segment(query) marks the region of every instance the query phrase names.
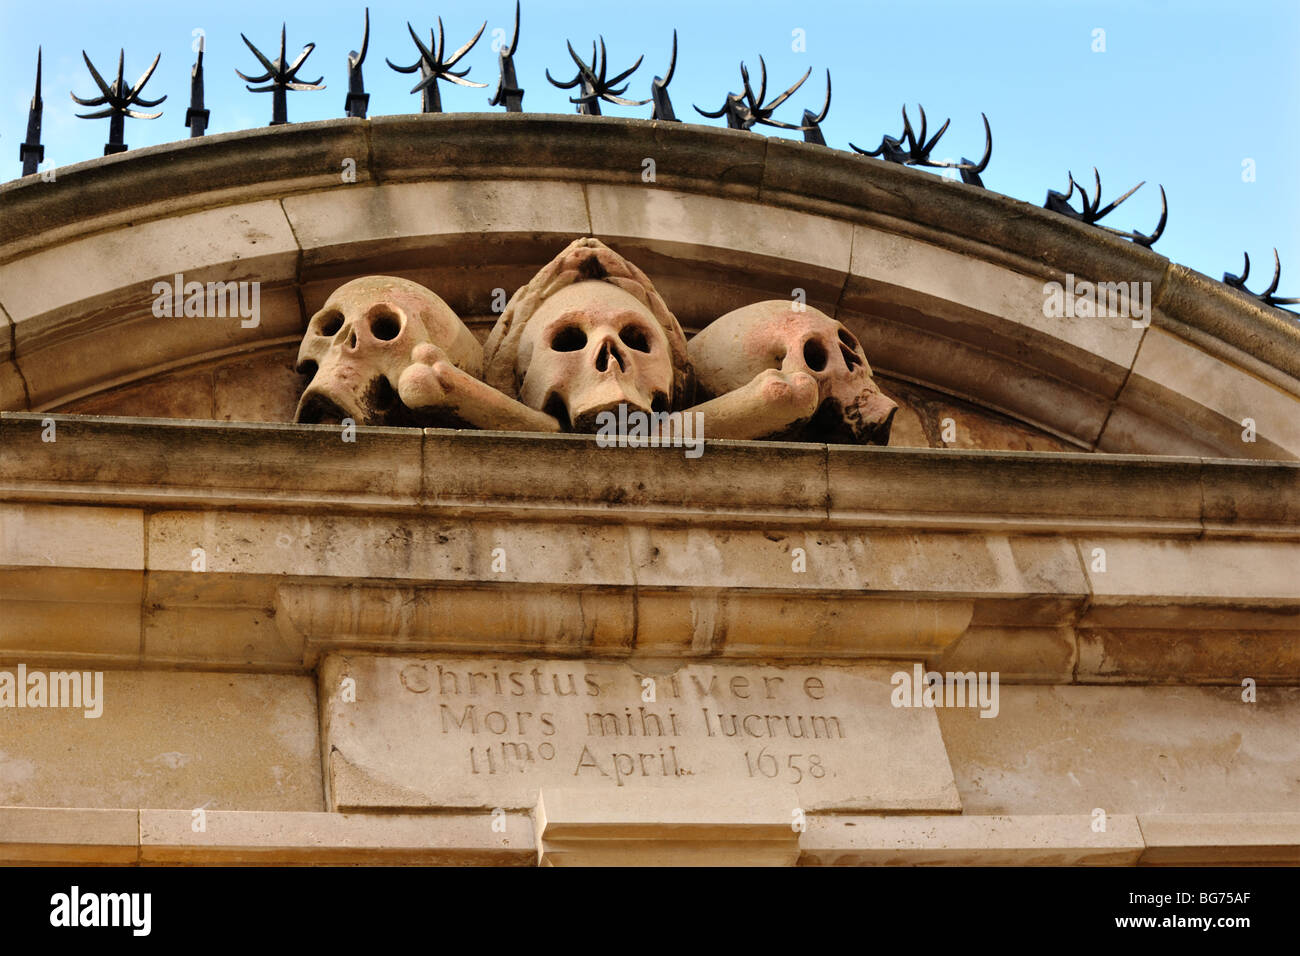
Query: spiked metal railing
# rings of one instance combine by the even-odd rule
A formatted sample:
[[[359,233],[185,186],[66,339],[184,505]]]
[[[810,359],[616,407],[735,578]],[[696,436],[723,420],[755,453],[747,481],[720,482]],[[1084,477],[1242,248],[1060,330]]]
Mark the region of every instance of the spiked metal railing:
[[[419,91],[422,95],[422,113],[434,113],[442,111],[438,82],[444,80],[464,87],[486,88],[486,84],[465,80],[469,67],[457,73],[452,69],[477,42],[486,26],[486,20],[474,36],[444,61],[445,43],[443,24],[439,16],[436,43],[430,29],[430,46],[426,48],[408,21],[408,30],[421,55],[416,63],[408,67],[400,67],[388,60],[388,66],[401,73],[413,73],[419,70],[422,78],[409,92],[413,94]]]
[[[190,105],[185,114],[185,124],[191,131],[191,138],[201,137],[208,126],[210,111],[205,108],[204,91],[203,58],[206,38],[200,35],[196,61],[191,71],[191,94]]]
[[[308,43],[293,63],[287,66],[286,47],[286,29],[283,23],[279,55],[275,61],[268,60],[248,38],[241,33],[241,37],[267,72],[259,77],[250,77],[236,69],[236,73],[248,83],[271,82],[265,87],[247,87],[251,92],[272,92],[273,104],[271,126],[287,124],[287,90],[308,91],[324,89],[323,76],[312,82],[297,81],[297,73],[315,47],[315,43]]]
[[[1248,253],[1243,253],[1244,259],[1244,268],[1240,276],[1224,273],[1223,282],[1228,285],[1256,298],[1269,305],[1279,308],[1285,305],[1291,305],[1300,304],[1300,298],[1283,298],[1275,296],[1280,280],[1280,259],[1276,248],[1274,248],[1275,269],[1271,282],[1263,292],[1257,293],[1252,292],[1245,286],[1250,270],[1250,262]]]
[[[514,66],[513,57],[518,48],[520,21],[520,6],[517,0],[513,33],[509,45],[503,45],[499,52],[499,79],[497,88],[488,105],[504,106],[507,112],[522,112],[523,88],[519,86]]]
[[[740,64],[743,87],[742,94],[728,93],[722,107],[714,112],[707,112],[695,106],[696,111],[705,117],[716,118],[726,116],[729,128],[748,130],[758,124],[792,130],[803,130],[802,126],[794,125],[771,119],[773,112],[803,84],[811,73],[811,66],[800,79],[782,94],[767,104],[762,103],[766,95],[767,76],[764,58],[760,56],[760,88],[756,97],[751,86],[748,72],[744,62]]]
[[[365,93],[362,66],[368,50],[369,32],[369,14],[367,6],[365,10],[363,38],[360,51],[350,51],[347,58],[348,91],[345,102],[345,115],[349,117],[366,118],[370,94]]]
[[[120,52],[117,76],[112,84],[105,83],[83,49],[83,58],[102,96],[87,100],[70,93],[73,100],[83,106],[94,106],[107,105],[108,109],[88,114],[77,114],[78,118],[93,119],[110,117],[110,129],[109,140],[104,149],[104,156],[122,152],[127,149],[124,139],[124,119],[128,116],[139,119],[156,119],[163,113],[145,114],[130,108],[137,105],[151,109],[165,101],[166,95],[156,100],[147,100],[140,97],[141,91],[154,72],[160,59],[160,52],[145,72],[133,86],[128,87],[124,80],[124,48]]]
[[[1150,236],[1136,231],[1123,231],[1100,225],[1099,221],[1115,209],[1146,183],[1141,182],[1117,199],[1100,208],[1101,186],[1099,174],[1094,167],[1096,195],[1090,200],[1084,187],[1076,183],[1071,172],[1069,176],[1069,187],[1066,193],[1049,190],[1044,208],[1096,227],[1115,235],[1130,239],[1137,244],[1149,247],[1162,236],[1167,222],[1167,203],[1164,188],[1160,186],[1162,212],[1154,232]],[[1069,205],[1069,200],[1076,189],[1079,193],[1082,209],[1077,211]]]
[[[570,98],[570,102],[576,104],[579,115],[601,115],[600,100],[619,105],[638,106],[647,104],[651,100],[632,100],[621,97],[628,85],[616,88],[616,85],[626,80],[641,64],[643,57],[639,57],[630,68],[610,79],[606,79],[607,57],[605,43],[602,35],[599,39],[599,52],[594,42],[591,65],[585,63],[576,53],[571,44],[566,42],[570,54],[578,68],[578,73],[573,80],[563,83],[556,80],[546,71],[547,80],[560,89],[581,88],[580,96]]]
[[[826,120],[831,102],[831,80],[829,70],[827,70],[827,87],[824,105],[820,113],[815,114],[805,108],[802,118],[802,126],[804,133],[804,141],[823,146],[827,145],[819,125]]]
[[[607,79],[608,58],[603,37],[593,44],[590,64],[579,57],[570,43],[566,45],[578,72],[572,80],[560,83],[547,70],[546,77],[558,89],[580,89],[571,99],[579,114],[600,115],[600,101],[627,106],[653,104],[651,119],[680,123],[667,92],[678,65],[678,34],[674,29],[669,63],[664,75],[653,77],[649,100],[626,99],[627,81],[644,60],[640,56],[627,70]],[[803,132],[805,142],[827,145],[821,127],[829,112],[832,92],[830,72],[826,78],[826,97],[820,113],[805,109],[799,126],[774,119],[774,113],[810,76],[811,68],[785,91],[767,103],[767,74],[765,60],[760,55],[760,84],[755,94],[746,65],[741,62],[742,93],[728,93],[721,108],[713,113],[694,107],[701,116],[725,119],[730,128],[751,131],[758,125]],[[848,144],[855,153],[902,165],[959,170],[963,182],[982,187],[981,175],[991,159],[992,139],[988,117],[982,113],[986,144],[978,163],[963,156],[959,162],[933,159],[933,151],[951,123],[947,119],[932,137],[928,137],[927,116],[921,107],[919,131],[912,126],[906,107],[902,108],[903,130],[898,138],[886,135],[874,151]],[[110,132],[104,155],[125,151],[124,118],[155,119],[163,114],[138,112],[134,107],[154,107],[166,101],[142,99],[141,92],[159,64],[160,53],[132,87],[124,82],[124,51],[120,52],[116,80],[107,84],[83,50],[83,59],[101,95],[85,100],[72,93],[72,99],[83,106],[104,106],[102,111],[77,115],[84,119],[110,118]],[[407,28],[421,55],[415,64],[403,67],[387,61],[395,71],[422,74],[411,93],[421,92],[423,112],[441,112],[440,81],[467,87],[486,88],[486,84],[466,80],[469,68],[453,69],[481,39],[486,21],[468,42],[446,57],[443,25],[440,17],[426,47],[408,21]],[[1092,197],[1070,174],[1066,192],[1049,190],[1043,208],[1150,248],[1162,235],[1168,220],[1167,198],[1161,185],[1161,214],[1153,232],[1123,231],[1099,223],[1139,189],[1143,183],[1102,207],[1100,175],[1094,168],[1096,191]],[[273,93],[271,126],[287,123],[287,91],[324,90],[323,78],[302,83],[296,75],[316,45],[309,42],[291,65],[286,56],[286,26],[282,24],[279,56],[270,61],[244,34],[240,35],[266,72],[253,78],[235,70],[247,83],[268,83],[248,90]],[[489,104],[522,113],[523,88],[519,84],[514,59],[520,39],[520,2],[516,0],[513,35],[499,50],[499,81]],[[26,136],[18,151],[24,175],[32,175],[44,160],[42,130],[42,48],[38,47],[34,93],[30,102]],[[347,58],[348,91],[344,111],[350,117],[366,118],[369,100],[361,71],[368,51],[370,23],[368,6],[365,10],[360,51],[351,51]],[[192,138],[204,135],[210,115],[204,101],[204,41],[201,37],[191,75],[190,102],[184,118]],[[1224,273],[1224,282],[1274,308],[1300,304],[1300,299],[1277,297],[1281,260],[1274,248],[1275,267],[1272,281],[1264,291],[1253,294],[1245,285],[1251,265],[1247,254],[1241,276]],[[1076,210],[1070,203],[1077,189],[1082,207]]]
[[[885,135],[880,146],[874,151],[865,150],[850,142],[850,148],[863,155],[882,158],[893,163],[934,168],[951,168],[959,170],[964,182],[982,187],[982,181],[978,175],[986,169],[991,156],[991,129],[986,115],[981,113],[986,135],[986,147],[981,160],[977,163],[964,157],[959,163],[933,159],[931,153],[950,124],[950,119],[946,120],[933,137],[927,140],[927,118],[923,107],[918,104],[920,115],[920,133],[915,133],[908,116],[906,106],[902,108],[903,122],[903,133],[897,138]]]
[[[43,100],[41,94],[42,66],[42,50],[39,46],[34,93],[29,108],[26,137],[19,150],[19,158],[23,165],[23,176],[30,175],[36,172],[39,164],[44,158],[44,147],[40,142],[43,111]]]
[[[667,88],[675,73],[677,57],[677,32],[674,28],[673,35],[672,52],[668,68],[664,77],[654,76],[651,87],[653,106],[651,118],[657,120],[681,122],[676,116],[669,97]]]

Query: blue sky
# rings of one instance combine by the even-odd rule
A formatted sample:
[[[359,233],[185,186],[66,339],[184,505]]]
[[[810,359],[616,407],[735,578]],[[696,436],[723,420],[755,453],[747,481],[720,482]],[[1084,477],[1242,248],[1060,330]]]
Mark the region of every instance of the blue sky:
[[[901,133],[901,104],[924,104],[933,130],[949,116],[953,122],[934,152],[937,158],[979,157],[983,143],[980,111],[988,113],[994,136],[993,159],[983,178],[987,188],[1041,205],[1049,188],[1064,190],[1069,169],[1091,184],[1092,166],[1100,169],[1106,201],[1145,179],[1149,183],[1105,222],[1149,233],[1158,217],[1160,182],[1169,195],[1170,220],[1156,251],[1217,278],[1240,269],[1242,251],[1252,254],[1252,289],[1268,283],[1273,245],[1283,258],[1282,295],[1300,296],[1300,0],[1261,2],[1001,0],[807,0],[803,2],[687,0],[593,4],[588,0],[524,0],[522,36],[516,61],[528,112],[572,112],[567,95],[545,82],[544,69],[568,80],[574,71],[564,46],[568,37],[581,54],[602,33],[609,48],[611,75],[646,54],[626,95],[647,99],[651,78],[667,68],[673,27],[679,29],[679,66],[670,90],[678,116],[720,126],[693,113],[692,102],[713,111],[739,83],[738,62],[744,58],[756,76],[759,53],[769,65],[769,90],[780,91],[811,66],[815,73],[776,116],[797,123],[803,108],[820,109],[828,66],[836,91],[824,130],[829,145],[877,147],[883,134]],[[341,116],[346,92],[345,56],[360,43],[364,2],[93,2],[0,0],[0,181],[17,176],[38,44],[43,44],[46,164],[62,165],[101,155],[109,121],[76,120],[69,90],[88,98],[96,93],[79,54],[83,47],[110,82],[120,46],[126,46],[129,83],[161,52],[162,60],[144,96],[169,95],[158,121],[127,121],[126,140],[133,148],[184,138],[194,29],[204,30],[210,133],[264,125],[270,120],[270,95],[249,93],[233,72],[261,73],[240,32],[274,58],[282,21],[287,21],[290,58],[309,40],[317,45],[300,74],[309,81],[323,74],[327,90],[289,94],[289,118],[299,122]],[[484,111],[497,78],[492,30],[512,28],[513,0],[483,0],[471,4],[371,3],[371,46],[364,70],[372,115],[418,112],[412,77],[389,70],[384,57],[406,66],[417,58],[405,25],[408,18],[423,37],[441,14],[450,50],[467,40],[486,18],[489,29],[462,63],[487,90],[442,85],[444,110]],[[650,108],[606,106],[606,114],[648,117]],[[804,30],[806,51],[792,50],[794,30]],[[1245,160],[1254,160],[1255,181],[1242,181]],[[1097,29],[1104,30],[1105,51],[1095,52]]]

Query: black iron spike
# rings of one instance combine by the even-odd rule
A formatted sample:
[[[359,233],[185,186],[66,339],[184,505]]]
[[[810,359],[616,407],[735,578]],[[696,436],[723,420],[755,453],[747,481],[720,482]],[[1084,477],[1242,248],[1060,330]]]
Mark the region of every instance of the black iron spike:
[[[547,72],[548,81],[558,88],[565,89],[580,88],[579,96],[570,98],[570,102],[576,104],[576,112],[581,115],[601,115],[600,100],[620,105],[637,106],[648,104],[651,100],[630,100],[620,96],[627,88],[615,86],[627,79],[641,64],[643,57],[639,57],[631,67],[611,79],[606,79],[607,57],[604,39],[599,37],[599,49],[593,44],[592,62],[588,65],[574,51],[571,44],[566,41],[571,56],[579,70],[574,79],[563,83],[556,80]]]
[[[1162,235],[1168,220],[1167,198],[1163,186],[1159,186],[1161,197],[1161,214],[1153,234],[1148,235],[1135,230],[1124,231],[1100,224],[1100,220],[1112,212],[1144,185],[1144,180],[1104,207],[1101,206],[1101,183],[1098,171],[1094,168],[1096,194],[1090,198],[1085,188],[1074,180],[1070,172],[1067,192],[1063,193],[1050,189],[1043,207],[1057,213],[1103,230],[1120,237],[1129,239],[1139,245],[1150,248]],[[1081,210],[1075,210],[1068,202],[1077,188],[1080,195]]]
[[[512,56],[517,52],[520,26],[520,4],[517,0],[513,35],[508,46],[503,45],[499,52],[499,63],[500,73],[498,86],[488,105],[504,106],[507,112],[522,112],[523,88],[519,86]]]
[[[831,77],[827,69],[827,88],[826,97],[823,108],[820,113],[815,114],[805,108],[803,114],[801,124],[804,131],[804,141],[823,146],[827,145],[819,125],[826,120],[831,102]]]
[[[362,67],[368,51],[369,33],[369,10],[365,7],[363,38],[360,51],[350,51],[347,58],[348,91],[345,101],[345,117],[365,118],[367,114],[369,94],[365,92]]]
[[[421,78],[409,92],[421,94],[421,112],[426,113],[442,112],[439,83],[444,80],[460,86],[486,88],[486,84],[465,80],[470,68],[457,72],[451,69],[478,41],[486,27],[486,20],[473,37],[448,58],[444,59],[445,37],[442,21],[437,17],[438,33],[436,41],[431,28],[430,33],[430,45],[426,48],[408,21],[408,30],[419,51],[419,59],[409,67],[401,67],[388,60],[389,66],[398,72],[413,73],[419,70]]]
[[[1280,259],[1276,247],[1273,250],[1275,262],[1275,268],[1271,282],[1265,290],[1259,293],[1251,292],[1245,284],[1250,272],[1250,261],[1248,253],[1244,253],[1244,268],[1240,276],[1233,275],[1225,272],[1223,278],[1224,283],[1245,293],[1269,305],[1280,309],[1284,306],[1300,304],[1300,297],[1292,298],[1277,297],[1275,294],[1280,283]],[[1284,310],[1289,312],[1293,310]]]
[[[668,87],[675,73],[677,58],[677,32],[674,28],[673,35],[672,52],[669,65],[665,77],[655,76],[652,82],[651,89],[653,106],[651,119],[680,122],[674,112],[668,92]]]
[[[712,118],[726,115],[729,128],[749,130],[758,124],[792,130],[804,130],[804,126],[791,124],[771,119],[775,109],[799,89],[811,73],[811,66],[796,83],[769,103],[763,103],[766,96],[767,76],[764,58],[760,55],[760,90],[756,96],[750,83],[748,70],[743,61],[740,66],[743,93],[728,93],[723,105],[718,111],[711,113],[694,107],[699,114]]]
[[[202,137],[209,123],[210,111],[205,108],[204,89],[203,58],[205,47],[205,36],[200,36],[196,60],[191,72],[191,95],[190,104],[185,115],[185,124],[190,130],[191,138]]]
[[[160,59],[160,52],[145,72],[133,86],[128,87],[124,80],[124,48],[120,51],[117,77],[112,84],[106,84],[83,49],[83,58],[102,96],[86,100],[70,93],[73,100],[82,106],[96,106],[105,105],[109,108],[93,113],[75,115],[87,119],[110,118],[109,140],[104,149],[104,155],[110,155],[126,151],[127,147],[124,141],[124,119],[128,117],[140,119],[155,119],[161,116],[162,112],[151,114],[139,112],[131,108],[136,105],[150,107],[159,105],[166,99],[165,95],[156,100],[148,100],[139,96],[143,88],[151,77]]]
[[[850,143],[850,148],[860,154],[879,158],[898,164],[928,167],[958,169],[963,182],[983,187],[979,174],[987,168],[992,149],[991,130],[986,114],[981,113],[986,135],[986,146],[981,160],[977,163],[964,157],[957,163],[933,159],[931,154],[950,124],[950,119],[946,119],[935,135],[927,139],[928,120],[923,107],[918,104],[920,119],[919,133],[912,127],[905,105],[902,110],[903,131],[897,139],[886,134],[877,150],[869,151]],[[1048,198],[1048,203],[1064,203],[1064,209],[1070,209],[1067,201],[1069,194],[1053,193]],[[1056,204],[1046,206],[1056,210]]]
[[[39,163],[44,160],[44,146],[40,143],[43,112],[43,101],[41,93],[42,75],[42,49],[38,45],[38,58],[33,99],[30,102],[26,136],[24,142],[20,144],[19,157],[23,164],[23,176],[30,175],[37,172]]]
[[[248,83],[270,82],[264,87],[246,87],[253,92],[271,92],[273,104],[271,126],[287,124],[287,90],[308,91],[325,89],[322,76],[315,81],[305,82],[297,80],[297,73],[315,47],[315,43],[308,43],[293,63],[287,65],[286,46],[286,25],[282,23],[282,28],[279,57],[275,61],[268,60],[248,38],[241,33],[241,37],[266,71],[262,76],[249,77],[236,69],[235,73]]]

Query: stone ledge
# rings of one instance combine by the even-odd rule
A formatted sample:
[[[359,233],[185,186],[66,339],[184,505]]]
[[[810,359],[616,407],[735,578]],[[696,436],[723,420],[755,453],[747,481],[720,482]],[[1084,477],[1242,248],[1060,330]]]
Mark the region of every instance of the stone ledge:
[[[76,809],[0,806],[0,865],[21,865],[44,864],[58,865],[133,864],[139,860],[139,811],[127,809]]]
[[[793,795],[771,794],[743,805],[721,803],[715,794],[598,793],[591,791],[542,789],[534,815],[538,865],[545,866],[569,865],[586,866],[786,866],[794,864],[799,854],[799,833],[793,826],[792,808],[799,804]]]
[[[510,813],[501,816],[494,831],[492,814],[366,814],[206,811],[203,832],[195,832],[196,819],[191,810],[91,810],[71,808],[0,807],[0,865],[315,864],[531,865],[539,862],[538,829],[556,844],[543,850],[561,861],[568,846],[589,854],[638,852],[623,859],[624,865],[650,865],[654,854],[686,853],[713,845],[712,864],[783,861],[809,865],[1112,865],[1283,864],[1300,862],[1300,813],[1109,815],[1105,833],[1093,832],[1091,815],[914,816],[808,815],[806,833],[794,832],[783,803],[779,822],[772,808],[734,808],[706,807],[650,808],[638,815],[654,826],[627,829],[628,808],[570,800],[562,792],[543,795],[550,816]]]
[[[1135,865],[1145,848],[1135,815],[1110,815],[1104,832],[1094,832],[1090,815],[956,816],[923,816],[821,816],[810,819],[808,831],[800,838],[800,865],[946,865],[987,866]]]
[[[1300,865],[1300,813],[1203,814],[1139,814],[1137,820],[1146,847],[1139,861],[1139,865],[1164,865],[1183,866],[1255,863]]]
[[[759,521],[783,525],[1066,533],[1070,532],[1295,537],[1300,533],[1300,463],[1082,454],[903,448],[709,440],[701,459],[685,459],[682,449],[601,449],[593,436],[359,427],[353,443],[342,442],[337,426],[240,423],[0,412],[0,500],[176,509],[195,508],[326,510],[336,513],[435,509],[443,516],[480,513],[572,520],[732,523]],[[45,443],[41,436],[47,418],[57,423],[57,442]]]
[[[879,659],[946,661],[1002,671],[1004,681],[1238,683],[1243,670],[1262,683],[1293,683],[1300,672],[1300,644],[1294,640],[1300,582],[1285,573],[1300,534],[1300,463],[731,442],[708,442],[703,459],[685,459],[678,449],[600,449],[591,436],[362,428],[350,444],[332,427],[58,416],[56,443],[42,442],[44,415],[2,413],[0,419],[0,598],[10,625],[0,642],[4,660],[301,672],[329,649],[456,652]],[[510,553],[505,567],[492,565],[502,546]],[[1104,550],[1107,572],[1091,567]]]

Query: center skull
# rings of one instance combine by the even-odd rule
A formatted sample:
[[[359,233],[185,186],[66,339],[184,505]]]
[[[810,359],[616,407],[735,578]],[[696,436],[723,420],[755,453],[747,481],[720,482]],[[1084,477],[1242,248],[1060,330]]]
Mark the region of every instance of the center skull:
[[[599,413],[614,410],[622,403],[641,412],[667,411],[673,389],[674,369],[667,334],[648,307],[630,293],[604,280],[579,281],[552,294],[533,314],[522,334],[516,367],[520,380],[519,395],[524,404],[552,415],[569,431],[594,431]]]

